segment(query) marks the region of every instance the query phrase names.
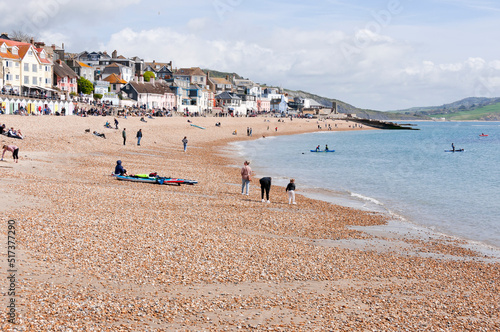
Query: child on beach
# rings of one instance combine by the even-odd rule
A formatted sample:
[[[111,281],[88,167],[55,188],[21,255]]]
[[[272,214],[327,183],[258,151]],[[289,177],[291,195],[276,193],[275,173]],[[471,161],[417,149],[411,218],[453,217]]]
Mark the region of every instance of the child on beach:
[[[288,184],[286,188],[286,192],[288,192],[289,204],[296,204],[295,199],[295,190],[296,188],[294,179],[290,179],[290,183]]]

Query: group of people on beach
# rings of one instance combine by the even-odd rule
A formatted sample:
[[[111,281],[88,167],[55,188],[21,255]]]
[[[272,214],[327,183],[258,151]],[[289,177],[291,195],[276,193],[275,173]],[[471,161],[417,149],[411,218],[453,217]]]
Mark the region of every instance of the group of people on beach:
[[[243,166],[241,169],[242,185],[241,194],[244,195],[249,196],[250,181],[252,181],[252,177],[253,173],[251,169],[249,161],[245,161]],[[261,188],[261,196],[262,202],[270,203],[269,195],[271,187],[271,177],[262,177],[259,181]],[[288,195],[288,204],[296,204],[295,197],[295,193],[296,187],[294,179],[290,179],[285,191]]]
[[[5,124],[2,124],[0,127],[0,134],[5,135],[8,137],[19,139],[24,139],[24,135],[22,133],[20,129],[16,130],[12,127],[11,128],[7,130]]]

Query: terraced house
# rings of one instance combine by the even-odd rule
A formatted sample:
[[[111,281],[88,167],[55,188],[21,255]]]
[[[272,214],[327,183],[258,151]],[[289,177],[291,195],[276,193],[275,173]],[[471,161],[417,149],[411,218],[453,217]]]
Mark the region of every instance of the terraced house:
[[[14,41],[6,39],[0,39],[0,57],[2,68],[2,90],[8,90],[18,94],[27,96],[35,93],[43,93],[48,91],[52,91],[52,83],[53,63],[44,49],[40,48],[36,48],[33,44]]]

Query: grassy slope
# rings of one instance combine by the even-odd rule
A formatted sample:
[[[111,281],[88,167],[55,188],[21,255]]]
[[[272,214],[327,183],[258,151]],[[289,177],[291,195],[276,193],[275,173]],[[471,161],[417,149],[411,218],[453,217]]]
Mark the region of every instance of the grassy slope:
[[[448,120],[462,121],[465,120],[483,120],[487,118],[496,118],[500,117],[500,103],[490,105],[471,110],[465,111],[446,114],[435,114],[430,117],[437,118],[445,118]]]

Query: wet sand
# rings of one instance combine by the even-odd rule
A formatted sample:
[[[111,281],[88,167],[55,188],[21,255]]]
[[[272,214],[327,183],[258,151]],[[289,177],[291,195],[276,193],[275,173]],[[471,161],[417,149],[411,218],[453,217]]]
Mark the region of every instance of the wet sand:
[[[19,261],[16,289],[17,326],[7,323],[8,283],[3,281],[2,330],[37,331],[231,331],[239,330],[294,331],[395,331],[400,330],[495,331],[500,329],[499,285],[500,263],[454,239],[391,232],[386,215],[343,207],[297,195],[298,205],[288,205],[285,191],[273,186],[271,204],[262,203],[254,181],[250,196],[242,196],[239,168],[229,166],[242,164],[243,160],[219,153],[229,142],[269,136],[317,131],[316,120],[287,120],[283,123],[271,118],[190,118],[191,122],[207,129],[191,127],[186,118],[156,118],[144,123],[137,118],[119,119],[120,128],[127,128],[127,146],[122,145],[121,130],[105,129],[102,124],[111,117],[36,117],[2,116],[0,122],[21,129],[27,138],[21,141],[1,136],[2,144],[17,144],[20,148],[20,163],[14,165],[9,152],[0,164],[1,192],[2,280],[7,278],[6,249],[8,220],[16,220],[16,254]],[[195,186],[168,186],[116,181],[110,175],[118,158],[130,174],[156,172],[161,175],[198,180]],[[135,135],[140,127],[144,133],[140,146],[136,146]],[[105,133],[106,140],[86,132],[85,128]],[[189,139],[187,154],[182,151],[182,139],[185,135]],[[349,124],[338,122],[339,130],[350,130]],[[253,127],[253,137],[246,137],[246,127]]]

